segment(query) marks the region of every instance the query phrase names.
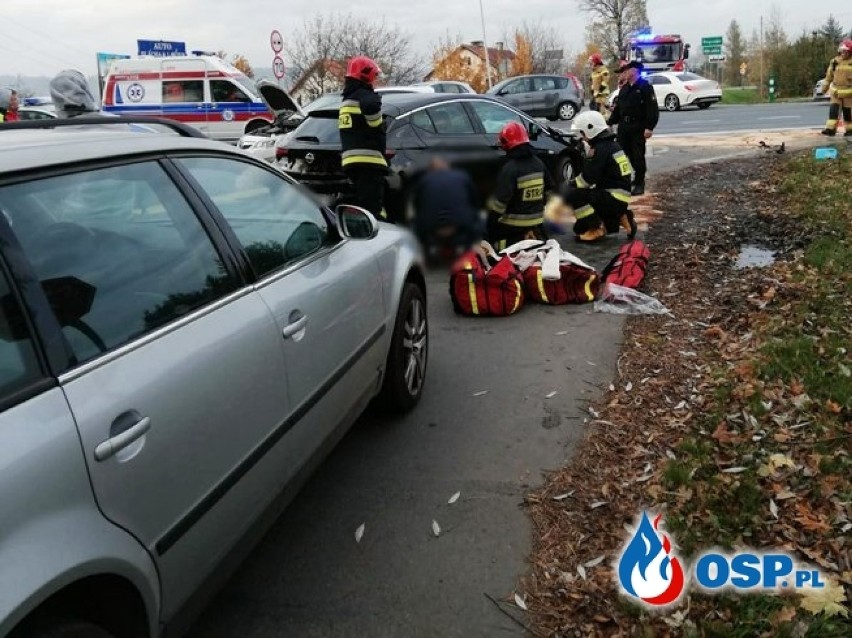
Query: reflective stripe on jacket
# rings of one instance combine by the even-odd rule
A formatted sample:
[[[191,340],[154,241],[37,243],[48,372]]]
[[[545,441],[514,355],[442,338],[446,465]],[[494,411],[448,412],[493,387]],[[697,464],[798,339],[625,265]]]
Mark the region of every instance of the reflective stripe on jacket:
[[[518,227],[528,227],[542,224],[546,193],[551,189],[551,180],[546,168],[529,144],[524,144],[508,152],[506,162],[499,174],[496,189],[488,204],[488,210],[499,215],[498,223]]]
[[[347,78],[342,101],[338,114],[338,128],[340,133],[342,153],[340,164],[344,167],[356,165],[368,165],[384,169],[388,166],[385,156],[386,146],[386,139],[381,110],[381,98],[371,87],[359,81]]]

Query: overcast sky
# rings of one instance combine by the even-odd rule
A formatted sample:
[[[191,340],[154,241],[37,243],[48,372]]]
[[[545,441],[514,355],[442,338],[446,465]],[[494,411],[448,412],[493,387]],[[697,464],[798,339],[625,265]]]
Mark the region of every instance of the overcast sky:
[[[0,5],[0,74],[51,75],[64,68],[74,67],[94,76],[96,51],[136,54],[136,38],[186,41],[188,49],[226,50],[245,54],[254,67],[271,67],[272,53],[269,46],[269,32],[279,28],[285,39],[308,17],[318,12],[349,11],[362,16],[382,16],[411,33],[415,47],[427,57],[431,45],[448,31],[462,34],[466,40],[482,39],[478,0],[431,2],[420,0],[376,0],[372,2],[343,0],[314,0],[310,2],[284,2],[280,0],[89,0],[75,3],[67,0],[1,0]],[[747,36],[758,26],[761,14],[767,17],[773,4],[780,9],[788,35],[820,25],[831,12],[847,30],[852,27],[852,4],[829,0],[648,0],[649,18],[656,33],[680,33],[699,49],[701,36],[723,35],[732,17],[738,19]],[[515,24],[540,18],[552,22],[564,32],[566,49],[575,52],[582,49],[587,16],[579,11],[577,0],[483,0],[489,44]]]

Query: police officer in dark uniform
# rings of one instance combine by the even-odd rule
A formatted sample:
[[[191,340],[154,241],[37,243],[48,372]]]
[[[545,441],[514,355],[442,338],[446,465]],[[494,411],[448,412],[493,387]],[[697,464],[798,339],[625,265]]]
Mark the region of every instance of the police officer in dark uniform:
[[[383,122],[381,97],[374,91],[373,85],[380,72],[378,65],[371,59],[365,56],[356,56],[348,62],[338,124],[342,148],[341,163],[344,172],[353,184],[356,203],[378,217],[386,217],[383,205],[385,182],[389,167],[385,156],[386,146],[386,136]]]
[[[645,157],[647,139],[650,139],[659,119],[659,112],[653,87],[641,77],[642,64],[636,61],[630,61],[620,67],[619,71],[624,82],[621,88],[613,111],[608,121],[609,125],[618,124],[617,140],[619,144],[629,159],[635,172],[632,195],[644,194],[647,167]]]

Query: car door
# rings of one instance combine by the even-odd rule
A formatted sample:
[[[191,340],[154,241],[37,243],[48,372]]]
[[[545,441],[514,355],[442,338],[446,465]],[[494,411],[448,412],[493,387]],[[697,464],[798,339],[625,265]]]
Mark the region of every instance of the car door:
[[[237,139],[242,135],[246,119],[251,115],[252,98],[247,95],[242,89],[229,79],[209,79],[210,101],[208,112],[208,125],[210,136],[216,139],[231,140]]]
[[[533,89],[530,110],[526,111],[532,115],[541,117],[555,114],[559,101],[559,95],[556,81],[553,77],[545,76],[534,76],[532,80]]]
[[[661,75],[652,75],[647,78],[649,82],[653,87],[658,108],[664,104],[665,97],[670,93],[672,93],[674,88],[670,79]]]
[[[135,536],[154,557],[160,573],[164,618],[173,613],[197,588],[258,513],[271,490],[270,474],[258,474],[253,458],[288,415],[287,389],[279,329],[262,298],[248,286],[241,286],[211,222],[203,222],[198,202],[187,200],[165,166],[155,159],[52,176],[0,189],[0,206],[11,220],[15,234],[47,295],[76,364],[60,374],[59,381],[74,416],[98,506],[106,517]]]
[[[204,60],[165,59],[161,63],[162,116],[188,123],[209,136],[210,132],[208,125],[209,99],[206,94],[206,64]]]
[[[533,96],[531,95],[532,87],[531,89],[529,78],[520,78],[507,84],[500,93],[499,97],[508,103],[525,112],[530,112]]]
[[[209,197],[234,233],[258,280],[255,287],[277,321],[278,349],[283,353],[287,370],[288,395],[293,407],[287,419],[287,439],[291,442],[278,461],[285,472],[295,472],[359,410],[378,388],[392,326],[388,323],[377,259],[362,243],[339,239],[322,209],[306,192],[273,169],[231,157],[188,157],[178,160],[182,168]]]

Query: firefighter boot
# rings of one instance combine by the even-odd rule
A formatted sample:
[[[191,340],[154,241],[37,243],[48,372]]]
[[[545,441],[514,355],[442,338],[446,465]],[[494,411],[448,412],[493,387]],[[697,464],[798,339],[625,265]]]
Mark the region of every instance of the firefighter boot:
[[[826,123],[825,129],[821,131],[821,134],[826,136],[833,137],[836,135],[837,122],[840,112],[840,104],[833,104],[830,105],[829,112],[829,117]]]
[[[637,181],[634,185],[631,191],[631,195],[636,196],[644,195],[645,191],[645,185],[644,181]]]
[[[638,231],[638,228],[633,211],[629,209],[620,218],[620,225],[627,231],[629,240],[634,239]]]

